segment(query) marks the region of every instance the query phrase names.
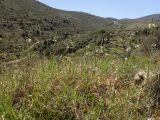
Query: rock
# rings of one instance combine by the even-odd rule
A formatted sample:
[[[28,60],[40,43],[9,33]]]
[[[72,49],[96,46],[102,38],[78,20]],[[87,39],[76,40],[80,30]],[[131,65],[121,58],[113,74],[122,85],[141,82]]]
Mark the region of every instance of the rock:
[[[155,120],[155,118],[147,118],[147,120]]]
[[[133,79],[134,79],[135,83],[139,85],[140,84],[143,82],[144,82],[144,81],[147,77],[147,73],[143,70],[139,70],[135,75]]]

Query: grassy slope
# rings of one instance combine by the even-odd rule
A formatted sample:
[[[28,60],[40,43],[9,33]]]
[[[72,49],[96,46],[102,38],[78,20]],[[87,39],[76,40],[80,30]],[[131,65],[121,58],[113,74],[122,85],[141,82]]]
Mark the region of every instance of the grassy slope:
[[[6,72],[1,74],[0,79],[0,95],[1,97],[0,102],[3,104],[0,104],[0,114],[2,119],[11,120],[9,119],[16,120],[20,119],[35,120],[49,120],[56,119],[54,120],[64,119],[69,120],[73,119],[94,120],[98,119],[111,120],[146,120],[150,112],[147,106],[151,105],[148,101],[148,93],[144,92],[145,88],[142,83],[142,85],[136,85],[133,80],[134,72],[140,69],[146,69],[148,63],[148,59],[144,57],[135,57],[125,61],[118,59],[113,56],[109,56],[104,58],[89,56],[85,55],[84,57],[74,56],[76,57],[65,57],[62,59],[58,59],[54,58],[50,60],[43,59],[37,61],[36,59],[27,61],[21,65],[17,66],[16,68],[10,67]],[[157,69],[158,64],[152,63],[150,65],[153,70]]]

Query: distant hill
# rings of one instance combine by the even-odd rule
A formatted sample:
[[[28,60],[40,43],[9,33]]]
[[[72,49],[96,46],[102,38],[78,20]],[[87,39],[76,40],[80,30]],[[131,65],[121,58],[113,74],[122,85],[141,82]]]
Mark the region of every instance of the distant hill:
[[[153,21],[158,22],[160,21],[160,14],[152,14],[154,15],[150,15],[143,17],[137,19],[137,20],[150,21],[151,21],[153,17]]]
[[[113,24],[113,20],[109,18],[105,18],[107,19],[93,15],[87,13],[79,12],[66,12],[68,13],[73,17],[77,19],[81,23],[88,26],[92,26],[92,27],[97,29],[100,28],[105,28],[103,29],[111,28]]]
[[[133,29],[137,27],[143,27],[141,28],[146,27],[147,27],[149,23],[153,22],[152,21],[152,19],[154,23],[159,24],[160,24],[160,14],[152,14],[154,15],[150,15],[138,18],[134,19],[124,19],[118,20],[128,29]]]

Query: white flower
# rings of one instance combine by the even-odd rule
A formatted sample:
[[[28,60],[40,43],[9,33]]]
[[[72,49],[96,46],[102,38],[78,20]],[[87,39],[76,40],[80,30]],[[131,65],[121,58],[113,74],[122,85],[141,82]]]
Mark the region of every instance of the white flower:
[[[86,48],[90,48],[89,44],[87,47],[86,45]]]
[[[140,46],[139,45],[135,45],[135,48],[139,48]]]
[[[101,49],[103,49],[103,46],[100,46]]]
[[[156,27],[156,25],[152,23],[151,22],[148,26],[148,28],[152,28]]]
[[[85,53],[87,55],[90,53]]]
[[[128,60],[127,56],[126,58],[125,56],[124,60]]]
[[[33,41],[29,38],[25,40],[29,43]]]
[[[52,40],[55,42],[57,42],[57,39]]]
[[[106,39],[105,37],[104,41],[108,41],[107,37]]]

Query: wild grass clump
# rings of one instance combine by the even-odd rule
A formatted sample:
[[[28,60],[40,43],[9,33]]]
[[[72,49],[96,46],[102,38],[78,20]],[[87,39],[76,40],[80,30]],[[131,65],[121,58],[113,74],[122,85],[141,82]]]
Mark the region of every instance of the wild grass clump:
[[[153,74],[152,72],[152,74],[149,81],[147,82],[146,87],[145,89],[148,94],[147,93],[148,97],[148,107],[151,111],[150,112],[151,115],[159,109],[160,105],[160,75],[159,71]]]

